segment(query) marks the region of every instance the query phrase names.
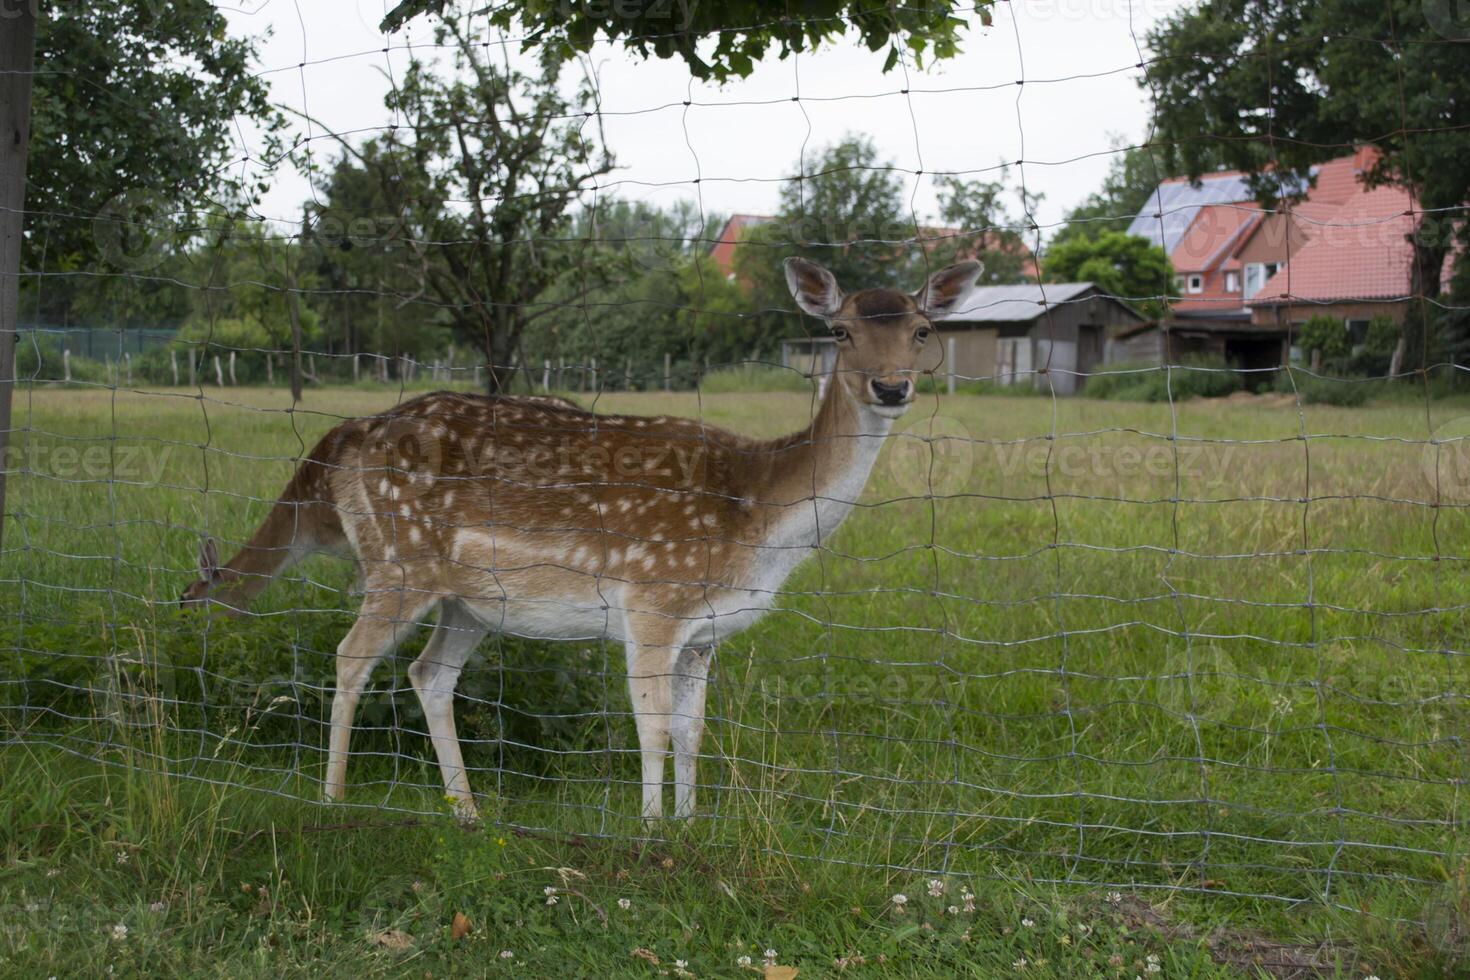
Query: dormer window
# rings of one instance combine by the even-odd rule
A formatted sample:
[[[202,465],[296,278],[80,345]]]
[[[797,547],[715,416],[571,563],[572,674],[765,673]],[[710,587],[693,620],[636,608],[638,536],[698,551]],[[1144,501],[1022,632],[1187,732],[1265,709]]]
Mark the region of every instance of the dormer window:
[[[1192,274],[1187,277],[1187,292],[1191,294],[1197,294],[1203,292],[1203,276],[1198,274]]]
[[[1231,293],[1239,292],[1241,287],[1240,277],[1238,272],[1231,271],[1225,273],[1225,291]]]

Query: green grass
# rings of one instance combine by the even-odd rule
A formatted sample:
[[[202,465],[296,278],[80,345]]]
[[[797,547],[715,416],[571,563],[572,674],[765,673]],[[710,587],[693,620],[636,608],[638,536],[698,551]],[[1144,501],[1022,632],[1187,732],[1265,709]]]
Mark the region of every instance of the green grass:
[[[459,723],[488,825],[465,831],[448,821],[404,669],[413,648],[382,670],[361,711],[347,805],[318,805],[332,650],[351,619],[350,568],[318,557],[262,596],[257,617],[233,624],[183,619],[167,604],[189,580],[200,531],[236,542],[260,520],[300,452],[336,420],[391,405],[393,391],[314,389],[292,414],[284,392],[23,390],[0,576],[3,754],[0,965],[18,975],[160,972],[401,974],[517,969],[530,975],[656,975],[683,958],[694,975],[737,975],[736,958],[771,948],[810,977],[860,953],[867,973],[918,976],[1002,974],[1135,976],[1158,955],[1163,976],[1233,976],[1247,943],[1331,944],[1327,975],[1438,976],[1464,962],[1467,677],[1466,494],[1435,509],[1418,439],[1470,409],[1454,401],[1295,408],[1276,399],[1166,404],[926,395],[902,422],[859,507],[823,554],[801,567],[774,613],[721,649],[711,690],[701,820],[644,831],[638,813],[636,745],[619,674],[621,651],[595,645],[488,642],[463,679]],[[762,436],[802,425],[810,394],[603,394],[601,410],[686,414]],[[975,912],[947,913],[963,884],[975,890]],[[475,927],[459,942],[448,933],[456,911]],[[548,907],[543,888],[575,889]]]

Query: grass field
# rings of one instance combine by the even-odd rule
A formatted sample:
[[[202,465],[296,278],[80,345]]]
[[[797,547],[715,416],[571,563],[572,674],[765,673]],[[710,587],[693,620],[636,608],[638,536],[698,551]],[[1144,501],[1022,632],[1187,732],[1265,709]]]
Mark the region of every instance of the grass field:
[[[826,551],[800,568],[772,615],[720,649],[711,693],[699,821],[644,830],[638,812],[636,745],[616,648],[488,640],[461,684],[460,726],[487,825],[465,830],[450,821],[404,669],[417,646],[380,671],[360,715],[347,804],[318,805],[332,650],[352,619],[351,567],[318,557],[265,592],[252,619],[230,623],[183,619],[170,603],[190,579],[201,532],[237,543],[261,518],[302,451],[339,418],[389,407],[397,391],[313,390],[294,414],[283,391],[19,390],[0,584],[1,746],[0,968],[8,975],[188,972],[275,974],[753,975],[771,958],[805,975],[1231,976],[1311,963],[1321,976],[1439,976],[1467,966],[1467,736],[1470,489],[1424,439],[1462,432],[1470,403],[1445,400],[1299,409],[1289,397],[1164,404],[927,395],[900,424],[862,501]],[[692,415],[755,435],[804,425],[808,395],[607,394],[598,409]]]

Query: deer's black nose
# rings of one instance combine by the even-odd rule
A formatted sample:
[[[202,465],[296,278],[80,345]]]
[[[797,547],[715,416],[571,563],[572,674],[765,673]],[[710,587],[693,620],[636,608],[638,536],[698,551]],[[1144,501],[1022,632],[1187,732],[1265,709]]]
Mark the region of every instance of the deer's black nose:
[[[893,384],[874,379],[871,382],[872,389],[879,402],[885,405],[898,405],[903,403],[908,396],[910,388],[909,381],[903,381]]]

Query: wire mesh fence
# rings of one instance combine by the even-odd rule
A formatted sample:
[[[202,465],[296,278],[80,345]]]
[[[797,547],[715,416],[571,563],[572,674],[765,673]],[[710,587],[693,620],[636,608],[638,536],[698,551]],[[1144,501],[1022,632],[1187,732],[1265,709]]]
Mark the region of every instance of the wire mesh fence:
[[[451,19],[390,83],[389,124],[340,132],[301,109],[295,142],[243,161],[263,173],[304,168],[313,194],[297,222],[139,193],[95,211],[26,209],[20,322],[49,322],[57,306],[118,311],[109,339],[23,328],[14,367],[1,568],[4,740],[302,799],[341,794],[337,805],[435,815],[472,799],[487,822],[566,835],[645,840],[673,832],[646,816],[649,748],[671,754],[668,783],[698,786],[696,826],[708,845],[923,873],[1210,893],[1359,909],[1392,895],[1431,920],[1466,822],[1466,533],[1470,526],[1463,368],[1430,343],[1431,324],[1466,307],[1415,272],[1411,241],[1438,234],[1451,270],[1464,207],[1421,208],[1411,174],[1392,192],[1363,187],[1365,133],[1344,129],[1300,185],[1278,180],[1277,198],[1189,196],[1155,143],[1075,152],[1131,157],[1157,189],[1139,211],[1078,218],[1149,238],[1175,261],[1146,293],[1060,283],[1044,273],[1062,223],[1042,223],[1028,178],[1063,162],[1026,158],[1027,95],[1035,86],[1086,87],[1094,76],[1027,78],[1020,19],[1000,12],[985,44],[1013,43],[1022,75],[972,88],[932,84],[902,52],[872,93],[807,94],[797,53],[788,101],[896,99],[915,119],[913,163],[874,161],[856,140],[825,156],[798,147],[777,218],[729,222],[704,206],[712,182],[766,179],[718,173],[692,140],[679,208],[638,208],[599,134],[611,114],[672,119],[778,110],[712,90],[630,109],[590,71],[574,81],[545,74],[475,14]],[[935,174],[923,167],[922,103],[1014,91],[1016,160]],[[794,253],[838,272],[837,332],[796,309],[780,260]],[[930,274],[976,256],[995,278],[920,324]],[[1112,67],[1160,98],[1152,72],[1181,53],[1146,51],[1139,27]],[[1333,299],[1300,278],[1312,262],[1394,282]],[[1405,101],[1398,137],[1428,141],[1456,127]],[[934,219],[916,205],[921,192],[952,203],[989,193],[991,204]],[[864,192],[893,187],[900,208],[877,216],[850,210]],[[52,248],[83,230],[97,258],[82,268]],[[870,381],[902,376],[907,411],[889,410]],[[1390,26],[1372,44],[1459,44]],[[136,325],[149,307],[181,326],[156,338]],[[1336,315],[1339,335],[1309,342],[1313,315]],[[351,724],[346,783],[327,759]],[[1000,179],[1016,184],[1018,213],[994,205]],[[1335,160],[1358,182],[1328,200]],[[189,608],[211,594],[236,615]]]

